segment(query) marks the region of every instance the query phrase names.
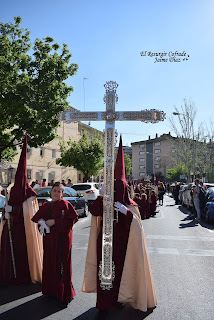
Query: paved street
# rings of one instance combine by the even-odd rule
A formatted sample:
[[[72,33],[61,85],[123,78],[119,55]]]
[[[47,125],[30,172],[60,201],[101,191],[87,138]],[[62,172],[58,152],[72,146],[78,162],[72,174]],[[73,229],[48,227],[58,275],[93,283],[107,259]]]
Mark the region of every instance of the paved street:
[[[167,320],[214,320],[214,314],[214,226],[205,223],[197,224],[188,217],[188,211],[180,206],[174,205],[174,201],[171,197],[165,196],[163,206],[159,207],[159,211],[155,218],[151,218],[143,221],[155,287],[159,306],[153,310],[149,310],[146,314],[137,310],[125,308],[115,313],[110,314],[108,319],[126,320],[130,319]],[[28,319],[32,320],[47,319],[94,320],[96,313],[95,305],[96,301],[96,294],[86,294],[81,292],[87,244],[90,227],[90,217],[81,219],[74,227],[73,252],[73,282],[77,295],[67,308],[61,309],[60,305],[53,299],[41,295],[41,285],[30,284],[13,287],[0,288],[0,319]]]

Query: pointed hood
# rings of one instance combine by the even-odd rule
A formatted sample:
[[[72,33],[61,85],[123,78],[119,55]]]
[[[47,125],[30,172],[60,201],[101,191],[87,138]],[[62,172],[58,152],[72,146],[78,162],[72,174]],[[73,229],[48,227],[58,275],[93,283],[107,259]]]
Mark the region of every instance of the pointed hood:
[[[115,166],[114,175],[114,179],[119,180],[121,180],[125,182],[126,183],[125,171],[125,167],[124,154],[122,144],[122,136],[120,136],[120,141],[117,156]]]
[[[15,178],[14,186],[11,188],[10,195],[9,203],[11,206],[20,205],[27,199],[31,197],[36,195],[35,191],[32,189],[28,183],[27,174],[27,133],[26,133],[18,165],[16,173]]]
[[[116,160],[114,173],[115,185],[115,191],[114,202],[118,201],[125,205],[137,205],[129,196],[128,188],[125,175],[125,167],[124,154],[122,146],[122,136],[120,136],[120,141]]]

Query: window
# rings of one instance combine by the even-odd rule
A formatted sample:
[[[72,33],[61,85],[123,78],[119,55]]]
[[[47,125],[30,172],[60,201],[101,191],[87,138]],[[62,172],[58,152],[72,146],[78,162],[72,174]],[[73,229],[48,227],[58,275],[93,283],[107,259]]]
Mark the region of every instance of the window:
[[[161,157],[157,156],[155,159],[155,161],[160,161],[161,159]]]
[[[160,146],[161,144],[161,142],[155,142],[154,145],[156,146]]]
[[[52,158],[56,159],[54,158],[56,158],[56,150],[54,149],[52,149]]]
[[[140,158],[139,160],[140,162],[144,162],[145,160],[145,158]]]
[[[81,181],[81,174],[78,175],[78,180]]]
[[[40,156],[43,157],[44,157],[44,148],[40,148]]]
[[[40,179],[43,179],[43,174],[44,174],[42,169],[41,171],[40,169],[39,174]]]
[[[160,168],[161,167],[160,164],[155,164],[155,168]]]
[[[140,150],[141,149],[145,148],[145,144],[140,144],[142,145],[139,145]]]
[[[145,176],[145,172],[141,172],[139,173],[140,177],[141,177]]]
[[[145,166],[144,165],[140,165],[139,168],[140,169],[145,169]]]
[[[161,150],[159,149],[155,149],[154,152],[156,154],[161,153]]]
[[[30,179],[32,178],[32,170],[31,169],[27,169],[27,178]]]
[[[141,151],[140,150],[139,155],[144,155],[145,153],[145,151]]]
[[[63,194],[63,197],[71,197],[71,194],[69,189],[65,187]]]

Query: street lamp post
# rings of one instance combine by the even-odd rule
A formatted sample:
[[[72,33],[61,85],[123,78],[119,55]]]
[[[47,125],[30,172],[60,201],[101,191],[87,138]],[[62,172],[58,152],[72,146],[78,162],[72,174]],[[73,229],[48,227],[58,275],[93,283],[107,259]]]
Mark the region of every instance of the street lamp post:
[[[181,113],[177,112],[173,112],[173,115],[177,115],[178,116],[182,115],[188,118],[191,122],[192,129],[193,133],[193,180],[195,177],[195,145],[194,130],[193,121],[188,114]]]

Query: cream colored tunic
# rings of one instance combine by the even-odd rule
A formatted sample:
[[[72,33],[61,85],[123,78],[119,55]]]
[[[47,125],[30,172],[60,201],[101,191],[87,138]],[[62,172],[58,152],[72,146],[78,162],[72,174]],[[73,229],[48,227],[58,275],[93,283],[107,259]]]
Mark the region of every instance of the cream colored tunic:
[[[31,281],[34,283],[38,282],[42,283],[42,274],[43,252],[43,248],[42,237],[39,232],[36,224],[31,221],[31,219],[35,214],[38,210],[38,203],[36,197],[32,197],[23,202],[23,212],[25,229],[27,249],[29,269],[30,271]],[[0,249],[1,247],[1,237],[3,226],[6,222],[2,220],[0,227]]]

